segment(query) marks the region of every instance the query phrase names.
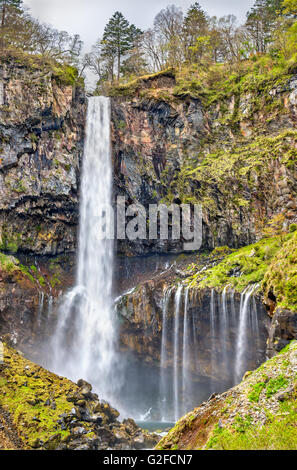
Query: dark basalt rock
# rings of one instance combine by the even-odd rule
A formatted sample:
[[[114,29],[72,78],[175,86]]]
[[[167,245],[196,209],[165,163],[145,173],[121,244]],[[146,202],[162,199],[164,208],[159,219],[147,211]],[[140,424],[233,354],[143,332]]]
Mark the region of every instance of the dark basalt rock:
[[[1,143],[0,178],[0,250],[5,251],[46,255],[55,255],[75,251],[78,219],[78,192],[80,173],[80,165],[83,149],[86,106],[86,99],[83,89],[60,85],[54,77],[54,73],[49,72],[45,75],[43,70],[32,70],[13,61],[0,65],[0,83],[4,84],[3,106],[7,108],[9,112],[0,111],[0,139]]]
[[[200,100],[186,96],[165,100],[160,92],[160,98],[146,97],[144,88],[142,96],[136,91],[133,97],[112,97],[112,128],[115,190],[115,196],[125,196],[128,204],[139,202],[147,208],[149,204],[158,203],[164,199],[180,203],[185,197],[191,200],[198,195],[203,181],[187,178],[182,172],[190,161],[198,161],[204,155],[216,153],[218,149],[249,144],[254,136],[258,136],[259,127],[265,130],[266,135],[274,135],[288,129],[294,129],[297,111],[295,99],[297,82],[294,76],[285,87],[269,90],[270,95],[284,102],[285,106],[276,120],[257,115],[254,122],[252,118],[246,119],[247,111],[252,109],[252,97],[249,93],[241,95],[238,104],[242,119],[236,132],[223,118],[226,108],[231,115],[235,105],[235,97],[228,97],[208,108],[204,107]],[[283,209],[287,225],[295,221],[297,217],[296,206],[296,171],[293,166],[289,167],[275,158],[265,164],[265,169],[250,182],[248,175],[239,177],[235,173],[226,183],[225,194],[214,184],[208,184],[210,196],[216,209],[205,206],[203,212],[203,250],[227,245],[232,248],[236,248],[253,243],[260,237],[259,221],[271,218]],[[177,253],[183,251],[183,243],[175,240],[164,241],[156,240],[118,241],[118,251],[129,256],[153,253]],[[240,186],[247,205],[229,204]],[[173,82],[164,91],[165,96],[173,86]],[[185,181],[182,190],[179,178]],[[163,85],[155,84],[158,89]]]
[[[282,350],[291,341],[297,338],[297,313],[286,309],[278,308],[275,311],[272,321],[268,342],[268,347],[267,349],[268,357],[272,357]]]

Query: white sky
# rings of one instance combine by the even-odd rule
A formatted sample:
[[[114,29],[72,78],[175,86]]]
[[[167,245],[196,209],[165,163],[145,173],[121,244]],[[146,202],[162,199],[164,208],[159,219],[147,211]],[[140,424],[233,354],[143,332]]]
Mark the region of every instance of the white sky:
[[[196,0],[95,0],[24,0],[25,5],[29,7],[32,15],[38,18],[43,22],[49,23],[59,30],[64,30],[72,34],[79,33],[85,44],[87,51],[103,33],[104,26],[116,10],[121,11],[129,21],[142,29],[146,29],[152,26],[155,15],[163,8],[170,4],[182,7],[185,12]],[[254,3],[254,0],[202,0],[198,3],[212,16],[222,16],[228,14],[235,14],[240,20],[244,20],[246,13]]]

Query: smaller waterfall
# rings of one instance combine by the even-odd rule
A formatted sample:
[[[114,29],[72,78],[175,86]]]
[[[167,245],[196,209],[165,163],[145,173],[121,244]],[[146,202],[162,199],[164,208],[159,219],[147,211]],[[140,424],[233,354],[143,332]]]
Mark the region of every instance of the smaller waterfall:
[[[174,401],[174,417],[176,422],[180,417],[180,407],[179,392],[180,388],[179,373],[179,353],[180,355],[179,346],[180,341],[179,332],[180,320],[181,298],[183,287],[182,285],[177,288],[175,299],[175,306],[174,329],[174,361],[173,359],[174,367],[173,383]]]
[[[219,393],[237,384],[248,367],[256,367],[263,358],[263,351],[265,347],[265,335],[260,335],[261,328],[259,320],[259,314],[254,294],[258,286],[252,285],[242,293],[239,301],[235,291],[227,286],[220,295],[214,288],[210,293],[210,303],[208,309],[200,299],[197,291],[191,289],[184,285],[180,285],[176,288],[171,288],[165,291],[163,299],[160,386],[161,417],[164,422],[175,421],[195,407],[199,401],[205,400],[213,393]]]
[[[215,392],[214,387],[213,379],[215,371],[216,354],[215,343],[215,292],[213,288],[211,292],[210,314],[210,344],[211,352],[210,356],[211,367],[210,365],[211,371],[211,393]]]
[[[161,417],[164,422],[176,421],[188,410],[187,406],[188,396],[191,392],[191,377],[189,372],[190,354],[191,323],[188,310],[189,296],[189,289],[181,285],[177,289],[171,288],[166,291],[163,298],[162,321],[161,360],[160,385]],[[168,352],[171,344],[173,349],[172,360]],[[170,384],[170,362],[172,365],[172,380]],[[172,312],[168,307],[172,306]]]
[[[240,310],[239,320],[238,335],[236,349],[235,377],[235,381],[238,382],[242,379],[242,376],[246,370],[245,369],[245,360],[247,352],[248,344],[247,337],[248,339],[249,319],[251,313],[251,309],[250,300],[252,295],[259,286],[257,285],[252,285],[247,288],[241,295]]]
[[[228,286],[226,286],[223,291],[221,296],[220,323],[221,350],[223,361],[223,366],[226,374],[229,368],[228,359],[228,355],[227,350],[228,346],[229,326],[229,322],[230,316],[227,307],[227,296]]]
[[[40,327],[42,323],[42,318],[44,307],[44,301],[45,295],[43,291],[40,291],[39,294],[39,301],[38,312],[37,323],[38,327]]]
[[[50,295],[48,299],[48,303],[47,318],[48,320],[52,318],[54,305],[54,300],[52,295]]]
[[[169,340],[168,333],[168,309],[173,287],[165,292],[163,301],[162,316],[162,329],[161,352],[160,389],[161,407],[161,418],[163,422],[165,422],[168,411],[167,409],[168,403],[167,377],[166,372],[168,358],[167,349],[167,345]]]
[[[189,374],[189,370],[190,358],[189,352],[190,347],[189,342],[190,338],[189,336],[188,313],[188,308],[189,288],[186,286],[184,296],[184,314],[183,337],[183,351],[182,358],[183,356],[182,369],[182,380],[183,378],[182,384],[183,398],[182,402],[183,406],[183,414],[185,414],[187,410],[187,404],[188,394],[191,393],[191,383]]]

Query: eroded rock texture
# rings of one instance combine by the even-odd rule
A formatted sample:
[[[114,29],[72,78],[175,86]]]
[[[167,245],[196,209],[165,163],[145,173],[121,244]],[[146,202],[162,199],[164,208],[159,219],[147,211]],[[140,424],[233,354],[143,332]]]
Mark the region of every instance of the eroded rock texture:
[[[0,65],[0,83],[1,91],[0,114],[0,144],[1,148],[0,171],[0,249],[6,251],[53,255],[60,253],[75,251],[78,214],[78,195],[80,160],[82,155],[86,104],[85,96],[82,89],[61,84],[51,71],[40,70],[21,65],[15,61],[7,61]]]
[[[108,403],[99,399],[98,395],[92,392],[92,386],[83,380],[79,380],[77,384],[51,373],[39,366],[28,361],[10,347],[4,344],[4,360],[0,367],[0,377],[3,389],[0,398],[0,423],[1,421],[1,407],[14,424],[16,435],[14,441],[19,440],[18,446],[30,450],[34,449],[47,450],[105,450],[109,449],[122,450],[152,448],[159,440],[157,435],[147,433],[141,430],[132,419],[127,419],[122,422],[118,421],[119,412],[111,407]],[[0,447],[2,445],[0,433]]]
[[[278,353],[290,343],[290,341],[297,339],[297,313],[290,310],[281,308],[277,308],[274,313],[270,330],[269,334],[268,345],[268,356],[271,357]]]

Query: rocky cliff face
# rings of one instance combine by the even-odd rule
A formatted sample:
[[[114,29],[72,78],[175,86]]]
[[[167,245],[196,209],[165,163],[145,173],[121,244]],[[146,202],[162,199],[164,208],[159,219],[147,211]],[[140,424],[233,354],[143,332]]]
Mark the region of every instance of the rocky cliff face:
[[[55,258],[37,258],[30,256],[22,256],[20,260],[14,257],[0,254],[0,335],[10,344],[25,353],[33,360],[37,362],[44,361],[48,354],[47,347],[54,328],[59,300],[65,291],[73,285],[75,261],[74,256],[66,255]]]
[[[53,70],[21,64],[17,61],[8,59],[0,64],[0,222],[0,249],[4,251],[53,255],[75,251],[78,213],[78,191],[80,162],[83,146],[86,99],[82,89],[62,82]]]
[[[296,220],[296,168],[294,162],[297,145],[296,131],[297,107],[297,76],[293,73],[280,80],[268,79],[251,92],[234,85],[234,91],[217,90],[217,96],[207,101],[202,93],[195,98],[190,93],[178,95],[174,75],[151,77],[130,88],[118,89],[112,103],[113,138],[116,194],[125,195],[128,202],[139,202],[147,207],[150,203],[171,202],[203,203],[203,248],[208,249],[224,245],[237,247],[255,242],[267,222],[279,214],[284,215],[284,223],[289,224]],[[155,252],[171,252],[182,251],[182,245],[174,240],[169,242],[159,241],[129,242],[119,243],[119,250],[129,254]]]
[[[139,203],[148,208],[149,204],[159,203],[166,199],[178,204],[182,203],[181,198],[177,191],[171,191],[170,184],[176,180],[188,156],[194,157],[199,151],[202,141],[207,137],[207,123],[201,101],[192,99],[180,100],[169,103],[165,100],[142,97],[135,93],[135,97],[131,99],[121,97],[112,99],[113,146],[115,175],[115,191],[116,195],[126,196],[127,204]],[[162,241],[148,241],[118,242],[118,250],[127,254],[167,253],[183,251],[182,242],[174,240]],[[164,87],[164,89],[173,88],[175,81],[173,76],[158,78],[141,86],[145,89]]]
[[[269,334],[267,351],[268,357],[272,357],[279,352],[285,347],[293,340],[297,339],[297,313],[293,311],[286,309],[281,308],[277,308],[274,313],[272,322]]]

